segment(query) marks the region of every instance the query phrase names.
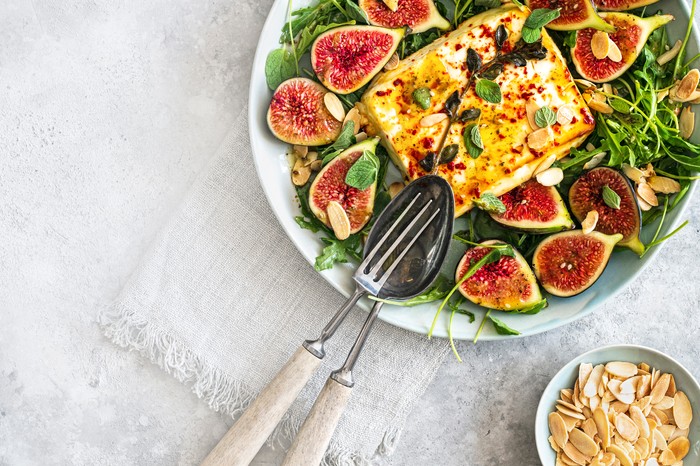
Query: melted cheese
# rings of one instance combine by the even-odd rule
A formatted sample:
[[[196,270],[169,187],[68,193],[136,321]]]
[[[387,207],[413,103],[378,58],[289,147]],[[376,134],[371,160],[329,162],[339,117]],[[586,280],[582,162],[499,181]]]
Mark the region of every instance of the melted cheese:
[[[553,153],[558,159],[568,154],[571,148],[580,145],[594,129],[594,119],[574,83],[558,48],[543,29],[542,43],[549,53],[542,60],[528,60],[524,68],[506,64],[503,71],[495,80],[500,86],[503,98],[500,104],[489,103],[476,95],[473,84],[465,94],[458,114],[466,109],[475,108],[482,110],[478,124],[485,149],[478,158],[472,159],[466,151],[462,136],[465,125],[473,122],[449,124],[447,120],[430,127],[420,126],[420,120],[425,116],[444,111],[444,104],[452,92],[464,90],[470,75],[466,68],[466,51],[471,48],[478,52],[485,64],[494,58],[497,52],[493,36],[497,27],[502,24],[508,29],[508,39],[503,47],[504,54],[512,49],[521,37],[521,30],[529,12],[511,4],[497,9],[489,10],[468,20],[457,29],[402,61],[397,68],[379,75],[362,97],[361,109],[370,122],[370,131],[379,135],[393,159],[410,181],[426,174],[418,163],[429,151],[436,151],[445,137],[445,146],[458,143],[459,151],[453,161],[439,166],[438,174],[450,182],[455,195],[457,217],[472,208],[474,200],[487,191],[499,196],[528,180],[539,163]],[[555,113],[563,105],[568,105],[575,115],[570,124],[553,124],[553,141],[541,151],[533,151],[527,145],[526,138],[532,131],[525,110],[525,102],[532,97],[541,105],[548,105]],[[424,86],[431,89],[431,105],[425,111],[415,103],[412,96],[413,90]]]

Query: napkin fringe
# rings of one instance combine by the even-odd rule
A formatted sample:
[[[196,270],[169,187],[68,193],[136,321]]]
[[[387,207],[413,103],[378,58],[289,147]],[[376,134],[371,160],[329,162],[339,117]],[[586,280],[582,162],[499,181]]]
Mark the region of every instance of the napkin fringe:
[[[181,382],[191,384],[192,391],[212,409],[236,417],[241,414],[256,396],[241,381],[233,379],[198,356],[171,335],[154,324],[143,319],[122,303],[117,302],[108,307],[99,314],[98,322],[107,337],[119,346],[137,351]],[[368,457],[341,447],[332,441],[321,466],[368,466],[384,463],[387,457],[394,452],[400,433],[400,429],[391,429],[386,432],[374,455]],[[267,442],[271,447],[289,445],[301,426],[301,419],[288,413],[279,424]]]

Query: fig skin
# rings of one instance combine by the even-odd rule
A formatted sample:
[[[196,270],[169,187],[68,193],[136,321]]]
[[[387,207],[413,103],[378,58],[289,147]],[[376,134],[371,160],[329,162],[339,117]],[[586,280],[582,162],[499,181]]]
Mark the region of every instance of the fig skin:
[[[393,29],[372,26],[343,26],[326,31],[316,38],[311,48],[311,64],[316,75],[326,88],[338,94],[349,94],[359,89],[371,80],[384,67],[396,50],[405,33],[405,28]]]
[[[572,213],[578,221],[582,222],[590,211],[595,210],[600,214],[595,230],[608,235],[620,233],[622,238],[617,245],[626,247],[638,254],[642,253],[645,248],[639,237],[641,230],[641,212],[631,183],[623,173],[608,167],[597,167],[582,174],[572,185],[569,191],[569,201]],[[615,209],[606,205],[602,196],[602,188],[607,185],[620,196],[620,209]]]
[[[519,231],[535,234],[546,234],[573,229],[575,225],[562,198],[554,186],[548,187],[542,185],[535,180],[531,179],[500,197],[507,209],[504,214],[490,213],[491,219],[504,226]]]
[[[656,15],[644,18],[626,13],[610,12],[600,14],[601,18],[615,27],[616,31],[608,36],[617,45],[622,54],[622,61],[614,62],[610,58],[596,59],[591,48],[591,39],[596,30],[589,28],[577,30],[575,46],[571,50],[572,60],[581,77],[592,82],[599,83],[608,82],[617,78],[629,69],[639,55],[650,35],[654,30],[666,24],[674,19],[672,15]]]
[[[585,235],[580,229],[552,235],[544,239],[535,250],[533,257],[533,269],[536,276],[543,288],[552,295],[560,297],[570,297],[581,293],[593,285],[603,272],[609,261],[610,256],[614,247],[622,238],[622,234],[608,235],[595,231]]]
[[[660,0],[593,0],[598,10],[605,11],[626,11],[647,6],[658,2]]]
[[[545,26],[549,29],[565,31],[572,31],[587,28],[592,28],[608,32],[614,32],[614,27],[607,23],[597,14],[595,6],[591,0],[529,0],[525,3],[532,10],[540,8],[560,9],[560,16]]]
[[[443,30],[448,29],[450,25],[449,21],[442,17],[435,6],[433,0],[398,0],[398,6],[396,11],[392,11],[382,0],[360,0],[358,4],[368,17],[370,24],[383,27],[396,28],[406,26],[410,28],[409,34],[413,34],[423,32],[434,27]]]
[[[354,234],[360,231],[369,221],[373,213],[376,188],[376,181],[363,191],[345,184],[345,178],[349,169],[359,158],[365,150],[374,152],[378,143],[378,138],[369,138],[348,148],[328,163],[317,175],[311,185],[309,192],[309,206],[314,215],[327,226],[331,227],[326,211],[328,202],[335,201],[342,205],[350,221],[350,234]]]
[[[292,78],[280,84],[273,94],[267,114],[267,122],[270,129],[277,138],[287,143],[295,145],[314,146],[329,144],[337,139],[342,129],[342,123],[334,118],[326,108],[323,97],[328,92],[321,85],[307,78]]]
[[[542,295],[534,275],[528,263],[514,247],[515,257],[503,256],[496,262],[483,266],[460,286],[459,290],[462,295],[474,303],[487,308],[505,311],[516,311],[528,308],[542,300]],[[480,259],[489,252],[489,248],[476,246],[467,250],[457,266],[454,280],[459,281],[469,268],[471,263]],[[487,240],[480,243],[486,245],[507,244],[498,240]]]

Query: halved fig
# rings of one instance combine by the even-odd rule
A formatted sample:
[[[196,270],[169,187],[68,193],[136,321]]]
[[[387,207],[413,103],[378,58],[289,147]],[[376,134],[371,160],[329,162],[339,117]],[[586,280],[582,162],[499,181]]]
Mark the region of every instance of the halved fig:
[[[622,234],[606,235],[596,231],[586,234],[579,230],[573,230],[552,235],[544,239],[535,250],[533,257],[533,266],[534,272],[543,288],[553,295],[561,297],[570,297],[585,291],[598,279],[607,265],[612,251],[616,243],[622,238]]]
[[[404,29],[391,29],[372,26],[345,26],[332,29],[318,36],[311,47],[311,64],[318,78],[328,89],[339,94],[346,94],[356,91],[372,79],[384,66],[394,53],[405,33]]]
[[[423,32],[434,27],[440,29],[448,29],[450,25],[449,21],[442,17],[435,6],[433,0],[398,0],[396,9],[394,9],[382,0],[359,0],[359,7],[365,12],[371,24],[390,28],[409,27],[411,34]]]
[[[474,303],[487,308],[505,311],[516,311],[530,307],[542,300],[542,296],[534,275],[528,263],[514,247],[515,257],[503,256],[496,262],[485,265],[476,271],[471,277],[464,281],[459,290],[461,294]],[[490,247],[477,246],[467,250],[456,268],[456,281],[460,280],[468,270],[470,266],[490,252]],[[481,243],[486,246],[506,243],[496,240],[488,240]]]
[[[326,210],[330,201],[334,201],[342,206],[350,222],[350,234],[357,233],[365,226],[372,216],[376,187],[376,181],[364,190],[360,190],[350,186],[345,183],[346,176],[350,168],[362,155],[365,150],[374,152],[378,142],[378,138],[370,138],[350,147],[333,159],[321,170],[312,183],[309,193],[309,205],[314,215],[327,226],[332,227]]]
[[[599,83],[611,81],[624,73],[634,62],[640,53],[652,32],[674,19],[672,15],[656,15],[644,18],[626,13],[609,12],[599,14],[606,22],[615,27],[615,32],[609,34],[609,38],[617,47],[621,53],[621,60],[614,61],[609,54],[600,60],[594,55],[591,43],[596,30],[591,28],[577,30],[575,46],[571,49],[571,56],[577,70],[582,77],[590,81]]]
[[[505,194],[500,197],[507,210],[502,214],[490,213],[493,220],[505,226],[521,231],[537,234],[551,233],[574,228],[574,224],[571,218],[563,200],[555,187],[551,186],[544,186],[533,179],[528,181]]]
[[[606,167],[597,167],[582,174],[572,185],[569,191],[569,202],[571,210],[578,221],[582,222],[590,211],[598,211],[598,220],[594,229],[609,235],[620,233],[622,237],[618,245],[628,247],[637,254],[641,254],[644,250],[644,246],[639,238],[641,227],[641,215],[631,183],[623,174],[616,170]],[[603,193],[606,186],[616,193],[620,199],[619,209],[611,207],[604,200]]]
[[[584,28],[592,28],[608,32],[613,32],[615,28],[603,20],[597,13],[594,5],[591,0],[528,0],[527,4],[530,9],[548,8],[549,9],[560,9],[560,16],[545,26],[550,29],[567,31],[571,30],[578,30]]]
[[[625,11],[643,7],[657,2],[660,0],[594,0],[595,5],[599,10],[606,11]]]
[[[325,145],[336,140],[341,131],[343,124],[331,115],[324,102],[324,96],[328,91],[319,84],[307,78],[292,78],[280,84],[274,93],[267,114],[268,126],[276,137],[285,142],[296,145],[311,146]]]

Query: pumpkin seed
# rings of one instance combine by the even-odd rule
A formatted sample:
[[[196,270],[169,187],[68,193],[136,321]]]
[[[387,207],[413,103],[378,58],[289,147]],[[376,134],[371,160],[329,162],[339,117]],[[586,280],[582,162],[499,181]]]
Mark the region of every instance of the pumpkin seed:
[[[421,119],[419,124],[423,127],[431,127],[440,123],[448,118],[448,115],[445,113],[435,113],[426,116]]]

